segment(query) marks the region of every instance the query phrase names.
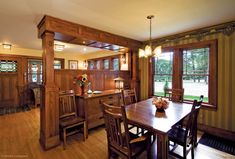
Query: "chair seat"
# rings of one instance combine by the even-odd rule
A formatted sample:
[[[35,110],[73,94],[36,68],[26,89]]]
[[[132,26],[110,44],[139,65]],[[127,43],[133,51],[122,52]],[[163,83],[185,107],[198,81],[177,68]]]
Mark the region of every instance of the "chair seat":
[[[149,133],[147,133],[141,136],[136,135],[138,134],[134,134],[130,132],[129,131],[130,141],[132,152],[131,156],[135,156],[137,155],[145,149],[146,149],[148,142],[149,138],[150,140],[151,134]],[[119,150],[122,151],[122,152],[127,154],[128,153],[127,148],[127,143],[125,142],[124,144],[126,148],[122,149]],[[123,142],[124,141],[126,141],[125,137],[125,133],[122,133]]]
[[[169,140],[177,143],[181,145],[183,145],[185,143],[184,138],[186,131],[184,128],[178,127],[174,127],[168,132],[168,136]]]
[[[76,125],[80,125],[81,124],[85,121],[84,118],[78,117],[72,116],[74,117],[68,117],[61,119],[60,120],[60,127],[63,128],[76,124]]]

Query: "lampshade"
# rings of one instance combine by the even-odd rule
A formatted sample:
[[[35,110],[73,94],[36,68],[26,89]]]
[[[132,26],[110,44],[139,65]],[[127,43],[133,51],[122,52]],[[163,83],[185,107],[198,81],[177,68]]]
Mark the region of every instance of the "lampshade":
[[[152,43],[151,32],[151,21],[153,17],[154,19],[154,16],[153,15],[149,15],[148,17],[147,15],[147,19],[151,20],[150,21],[150,36],[149,45],[146,45],[144,51],[143,49],[139,49],[139,58],[153,56],[159,56],[161,53],[161,46],[156,47],[153,51],[152,47]]]
[[[115,83],[116,90],[117,89],[119,89],[120,90],[124,88],[124,79],[120,77],[118,77],[114,79]]]

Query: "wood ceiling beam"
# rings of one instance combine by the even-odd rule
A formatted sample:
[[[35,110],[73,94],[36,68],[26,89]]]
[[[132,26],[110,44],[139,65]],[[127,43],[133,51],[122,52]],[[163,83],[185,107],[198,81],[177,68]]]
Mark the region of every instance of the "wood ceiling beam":
[[[89,27],[82,25],[70,22],[60,19],[51,16],[45,15],[38,25],[38,36],[40,39],[45,32],[50,32],[63,34],[67,36],[71,36],[77,38],[83,38],[95,41],[106,43],[113,44],[130,48],[139,48],[142,46],[142,42],[132,39],[117,35],[103,31]],[[63,41],[63,38],[59,40]]]

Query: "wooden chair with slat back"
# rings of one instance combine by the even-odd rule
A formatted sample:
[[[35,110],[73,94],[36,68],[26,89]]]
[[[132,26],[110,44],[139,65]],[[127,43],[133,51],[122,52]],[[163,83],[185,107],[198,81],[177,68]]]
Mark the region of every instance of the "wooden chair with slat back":
[[[195,125],[194,131],[195,129],[194,134],[194,146],[196,147],[198,145],[197,138],[197,122],[200,109],[203,101],[204,97],[202,94],[199,98],[199,100],[196,106],[194,107],[196,107],[194,112],[195,114],[195,124],[194,127]]]
[[[130,89],[122,90],[122,96],[124,105],[127,105],[132,104],[137,102],[137,98],[135,88],[134,89]]]
[[[84,118],[78,116],[77,113],[77,109],[75,101],[75,94],[73,90],[69,90],[67,91],[60,91],[59,94],[59,119],[60,133],[61,137],[63,140],[64,150],[66,147],[66,140],[67,136],[69,136],[79,132],[80,129],[83,129],[83,138],[85,142],[87,131],[87,124]]]
[[[182,103],[184,99],[184,89],[172,89],[172,91],[170,95],[169,96],[169,100],[173,101],[174,102],[181,102]]]
[[[135,103],[137,102],[137,98],[135,88],[133,89],[126,89],[122,90],[122,95],[123,103],[125,106],[131,104]],[[137,134],[141,133],[139,132],[143,133],[144,130],[143,129],[139,130],[141,128],[138,128],[132,125],[130,125],[129,129],[135,128],[137,130]]]
[[[173,127],[168,133],[168,135],[169,143],[170,141],[174,143],[174,144],[170,146],[173,146],[173,148],[169,150],[169,154],[170,154],[179,158],[183,158],[186,159],[186,157],[189,151],[191,151],[191,155],[192,159],[194,158],[195,136],[195,132],[197,121],[197,116],[199,112],[201,104],[201,102],[196,100],[194,100],[193,105],[186,124],[186,127]],[[180,156],[178,153],[174,152],[174,151],[178,145],[182,146],[183,148],[183,156]]]
[[[116,106],[103,103],[103,108],[102,108],[104,116],[105,126],[107,136],[108,146],[108,158],[111,158],[111,154],[114,153],[118,155],[122,158],[127,158],[129,159],[134,158],[139,155],[144,151],[147,150],[148,157],[150,155],[151,141],[151,134],[148,132],[142,136],[139,136],[130,132],[128,128],[128,122],[126,116],[125,107],[123,106]],[[121,127],[121,123],[123,123],[124,127],[124,131]]]

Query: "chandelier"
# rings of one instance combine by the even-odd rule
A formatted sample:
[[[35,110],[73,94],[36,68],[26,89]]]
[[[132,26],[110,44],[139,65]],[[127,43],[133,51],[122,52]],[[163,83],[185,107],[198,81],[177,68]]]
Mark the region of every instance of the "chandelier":
[[[150,21],[150,34],[149,45],[146,45],[144,51],[143,49],[139,49],[139,58],[146,57],[146,58],[150,56],[153,56],[158,57],[161,53],[161,48],[162,50],[161,46],[156,47],[153,51],[152,44],[152,39],[151,34],[152,28],[151,24],[152,26],[151,22],[152,24],[152,18],[154,18],[154,17],[153,15],[149,15],[148,17],[147,15],[147,19],[151,20]]]

